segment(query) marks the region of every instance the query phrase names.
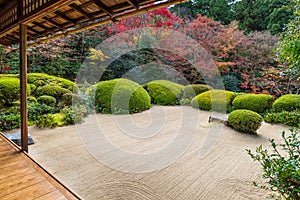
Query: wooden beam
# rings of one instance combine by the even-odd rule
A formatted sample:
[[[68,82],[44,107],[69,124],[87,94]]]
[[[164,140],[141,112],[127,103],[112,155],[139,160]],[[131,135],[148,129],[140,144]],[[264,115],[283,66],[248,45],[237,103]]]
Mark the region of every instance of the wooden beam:
[[[49,33],[53,33],[53,31],[49,28],[40,23],[37,22],[33,22],[31,23],[45,30],[51,32]]]
[[[88,13],[79,6],[77,4],[73,3],[74,4],[68,5],[76,11],[80,13],[86,17],[91,20],[95,20],[95,19],[92,15]]]
[[[133,0],[127,0],[128,3],[136,9],[139,9],[139,5],[137,1]]]
[[[40,32],[36,30],[31,27],[27,27],[28,30],[34,33],[38,36],[41,36]]]
[[[98,7],[104,11],[112,17],[114,15],[113,11],[99,0],[92,0],[92,1],[96,6],[97,4],[97,8]]]
[[[65,29],[62,25],[51,19],[47,17],[43,17],[43,19],[44,19],[60,30],[62,31],[66,30]]]
[[[54,13],[56,14],[67,21],[73,23],[75,26],[77,23],[77,21],[69,17],[63,13],[59,11],[55,11]]]
[[[21,116],[21,150],[25,152],[28,152],[28,128],[27,107],[27,26],[23,24],[19,24],[20,28],[19,27],[20,33],[20,91],[21,89],[20,94],[21,104],[20,108]]]

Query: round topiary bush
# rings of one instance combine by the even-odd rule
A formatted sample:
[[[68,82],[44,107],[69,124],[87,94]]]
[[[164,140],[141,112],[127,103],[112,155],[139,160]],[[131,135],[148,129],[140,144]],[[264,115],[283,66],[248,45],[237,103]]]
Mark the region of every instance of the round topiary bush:
[[[35,92],[35,93],[37,96],[41,96],[45,95],[54,97],[58,100],[62,98],[63,95],[69,93],[73,93],[69,90],[64,88],[62,88],[58,86],[46,85],[47,86],[38,87]]]
[[[117,79],[106,81],[99,82],[96,88],[95,97],[95,104],[97,112],[118,114],[125,113],[132,113],[141,112],[147,110],[151,107],[151,102],[150,97],[146,90],[141,86],[137,83],[130,80],[121,78],[122,79]]]
[[[20,98],[20,80],[17,78],[1,78],[0,81],[0,99],[1,99],[3,104],[6,105],[10,105],[15,101],[19,100]],[[28,84],[27,86],[27,92],[29,96],[30,94],[30,88]]]
[[[77,84],[69,80],[62,78],[41,73],[31,73],[27,75],[28,82],[29,84],[33,84],[37,87],[49,85],[49,84],[59,86],[62,88],[68,89],[74,93],[78,93],[79,90]]]
[[[202,84],[193,84],[185,86],[185,87],[183,91],[183,97],[181,98],[187,99],[191,99],[199,94],[200,94],[209,90],[213,90],[214,89],[210,86]]]
[[[175,105],[179,104],[179,101],[182,95],[182,93],[185,87],[184,86],[170,81],[164,80],[156,80],[148,83],[144,86],[148,92],[150,96],[152,101],[154,104],[163,105]]]
[[[228,112],[229,109],[234,98],[234,93],[229,91],[221,90],[211,90],[200,94],[193,98],[191,102],[192,106],[192,107],[202,109],[200,110],[205,110],[210,111],[210,110],[222,112]]]
[[[242,132],[255,134],[259,127],[261,126],[263,119],[258,113],[248,110],[242,109],[240,110],[236,110],[230,113],[228,117],[228,124],[234,128],[236,130]]]
[[[38,103],[43,104],[54,107],[55,106],[57,101],[56,100],[54,97],[46,95],[43,95],[37,98]]]
[[[271,108],[274,100],[272,96],[267,94],[244,94],[246,95],[241,95],[236,97],[233,101],[233,109],[235,110],[240,109],[244,109],[253,111],[258,113],[262,113],[266,110]]]
[[[288,95],[284,95],[275,100],[274,104],[273,102],[273,107],[272,107],[275,113],[276,112],[287,111],[291,111],[295,110],[300,109],[300,95],[292,94],[286,94]]]

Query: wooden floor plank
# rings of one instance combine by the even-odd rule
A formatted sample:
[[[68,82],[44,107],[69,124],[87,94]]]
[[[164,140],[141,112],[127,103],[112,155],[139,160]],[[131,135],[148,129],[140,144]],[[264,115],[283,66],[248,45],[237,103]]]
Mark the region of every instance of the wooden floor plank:
[[[21,196],[22,198],[22,200],[31,200],[39,197],[49,193],[56,190],[50,183],[45,180],[46,181],[40,182],[35,184],[17,191],[1,197],[1,200],[16,200],[20,199]]]
[[[9,200],[20,199],[24,200],[28,199],[32,200],[33,199],[51,199],[55,200],[60,199],[80,199],[78,196],[63,185],[56,179],[46,171],[26,154],[22,152],[11,142],[0,132],[0,200]]]

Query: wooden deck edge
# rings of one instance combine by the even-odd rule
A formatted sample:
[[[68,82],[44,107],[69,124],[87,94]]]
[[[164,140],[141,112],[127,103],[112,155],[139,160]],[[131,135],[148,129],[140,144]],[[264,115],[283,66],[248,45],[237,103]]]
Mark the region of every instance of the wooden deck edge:
[[[78,194],[69,188],[64,184],[57,178],[52,174],[48,172],[45,168],[38,163],[27,153],[22,151],[20,147],[10,140],[1,132],[0,133],[0,137],[1,137],[14,149],[21,154],[21,156],[31,164],[41,175],[42,176],[44,176],[49,182],[50,183],[68,199],[82,199]]]

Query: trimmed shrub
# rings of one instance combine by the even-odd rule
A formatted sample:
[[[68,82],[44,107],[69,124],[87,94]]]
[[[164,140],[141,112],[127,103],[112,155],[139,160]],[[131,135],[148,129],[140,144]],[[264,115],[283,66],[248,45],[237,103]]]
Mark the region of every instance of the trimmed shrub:
[[[259,127],[261,126],[263,119],[258,113],[248,110],[242,109],[240,110],[236,110],[230,113],[228,117],[228,124],[234,128],[236,130],[242,132],[255,134]]]
[[[288,95],[284,95],[275,100],[275,102],[273,104],[273,108],[274,112],[288,111],[292,111],[295,110],[300,109],[300,95],[292,94],[286,94]]]
[[[40,116],[36,121],[36,125],[40,128],[46,127],[53,128],[64,125],[64,115],[60,113],[56,113],[54,114],[49,114]]]
[[[241,95],[236,97],[233,101],[233,109],[235,110],[240,109],[244,109],[253,111],[259,113],[263,113],[265,110],[270,109],[271,109],[273,101],[273,97],[271,95],[265,94],[244,94],[246,95]]]
[[[69,93],[73,93],[69,90],[58,86],[45,85],[47,86],[38,87],[36,90],[36,94],[37,96],[41,96],[45,95],[54,97],[58,100],[62,98],[63,95]]]
[[[78,93],[79,90],[77,85],[73,82],[69,80],[63,78],[52,76],[47,74],[39,73],[31,73],[27,75],[28,81],[29,84],[33,84],[37,87],[48,85],[50,84],[51,85],[59,86],[63,88],[67,89],[73,92],[74,93]]]
[[[118,114],[125,113],[134,113],[143,111],[149,109],[151,106],[150,96],[143,87],[136,83],[130,80],[121,78],[122,79],[117,79],[99,82],[96,88],[95,99],[95,104],[97,112]]]
[[[184,90],[183,91],[183,98],[187,99],[191,99],[199,94],[200,94],[209,90],[213,90],[214,89],[210,86],[202,84],[193,84],[185,86]]]
[[[229,91],[221,90],[211,90],[200,94],[193,98],[191,102],[192,106],[192,107],[202,109],[200,110],[205,110],[210,111],[210,110],[222,112],[228,112],[229,108],[230,110],[232,100],[234,99],[234,93]]]
[[[36,98],[32,96],[28,96],[27,99],[28,103],[37,103],[37,99]]]
[[[280,123],[291,126],[300,127],[300,111],[294,111],[290,112],[286,111],[283,111],[279,113],[267,113],[267,114],[263,116],[265,121],[269,123]]]
[[[5,105],[10,105],[15,101],[19,100],[20,98],[20,80],[17,78],[1,78],[0,81],[0,99],[4,102],[1,102]],[[27,87],[28,95],[30,95],[30,88],[28,84]]]
[[[43,95],[37,98],[38,103],[43,104],[54,107],[56,104],[56,99],[54,97],[46,95]]]
[[[170,81],[164,80],[156,80],[148,83],[144,86],[148,92],[151,98],[151,99],[154,104],[163,105],[178,105],[183,91],[185,87],[184,86]]]
[[[20,125],[20,114],[10,113],[1,112],[0,115],[0,131],[9,130],[13,130],[11,129],[18,128]]]

